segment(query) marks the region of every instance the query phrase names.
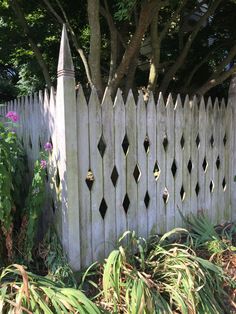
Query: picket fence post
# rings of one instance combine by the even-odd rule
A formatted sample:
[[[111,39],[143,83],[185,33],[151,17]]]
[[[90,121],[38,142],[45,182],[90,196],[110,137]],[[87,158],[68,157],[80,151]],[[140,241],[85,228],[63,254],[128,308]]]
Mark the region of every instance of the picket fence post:
[[[80,269],[80,229],[78,179],[79,174],[78,159],[77,119],[76,98],[74,70],[65,24],[63,26],[58,63],[57,76],[56,114],[56,126],[57,148],[57,157],[61,188],[61,198],[62,232],[62,243],[68,258],[70,264],[76,270]]]
[[[231,202],[232,216],[233,222],[236,218],[236,72],[232,77],[229,89],[228,98],[228,104],[229,108],[231,111],[231,134],[230,143],[231,141],[230,150],[230,161],[231,165],[230,174],[230,178],[231,186],[230,184],[231,192],[230,190],[231,198]]]

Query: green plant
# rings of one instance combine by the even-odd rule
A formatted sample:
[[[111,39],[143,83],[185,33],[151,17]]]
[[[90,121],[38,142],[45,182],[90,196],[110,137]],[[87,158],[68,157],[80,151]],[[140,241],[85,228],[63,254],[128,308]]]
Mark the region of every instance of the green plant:
[[[112,252],[107,259],[104,265],[103,278],[102,285],[105,308],[111,311],[113,308],[115,313],[152,313],[169,314],[178,312],[183,314],[194,313],[205,314],[203,313],[216,314],[222,314],[224,305],[221,298],[226,295],[223,289],[223,284],[227,279],[221,268],[215,265],[211,262],[198,257],[194,251],[187,245],[179,243],[173,242],[173,239],[177,237],[179,233],[187,235],[188,244],[191,238],[187,230],[181,229],[175,229],[159,238],[156,238],[147,246],[145,242],[135,236],[135,234],[131,234],[131,243],[136,243],[136,254],[132,254],[129,248],[120,247]]]
[[[19,117],[15,111],[9,111],[0,123],[0,194],[0,218],[1,228],[5,238],[7,253],[9,259],[13,258],[12,240],[12,236],[14,224],[14,217],[17,216],[16,210],[16,206],[18,207],[22,204],[20,198],[20,194],[23,194],[21,182],[25,170],[24,157],[24,152],[22,146],[15,133],[14,130]]]
[[[23,266],[15,264],[3,269],[2,270],[0,276],[0,313],[33,313],[37,314],[44,313],[50,314],[57,313],[63,313],[100,314],[101,312],[95,304],[91,301],[79,290],[71,288],[67,288],[63,285],[55,282],[45,277],[39,276],[26,271]]]
[[[65,284],[68,287],[72,287],[77,288],[77,283],[73,272],[69,265],[61,244],[59,240],[55,230],[51,227],[46,234],[42,243],[39,248],[39,254],[43,259],[48,271],[48,276],[51,280]]]
[[[18,192],[15,186],[14,182],[18,183],[19,179],[19,169],[23,168],[23,155],[24,157],[23,149],[13,129],[15,126],[13,121],[9,122],[3,121],[5,122],[0,122],[0,185],[0,220],[6,230],[8,230],[13,220],[12,210],[14,206],[14,200],[18,198],[16,197]],[[15,112],[15,123],[18,121],[18,117]]]
[[[19,247],[23,247],[24,258],[28,261],[32,261],[32,250],[34,246],[36,233],[38,228],[39,218],[42,212],[45,198],[45,186],[46,170],[48,158],[48,152],[52,149],[52,145],[50,143],[46,143],[44,147],[46,151],[40,152],[40,157],[35,163],[33,177],[32,181],[26,201],[26,204],[23,213],[21,232],[19,239]]]

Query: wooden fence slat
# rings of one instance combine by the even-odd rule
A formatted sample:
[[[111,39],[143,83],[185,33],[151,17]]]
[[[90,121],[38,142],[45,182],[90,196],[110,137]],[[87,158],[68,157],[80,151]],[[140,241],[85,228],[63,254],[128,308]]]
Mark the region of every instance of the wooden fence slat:
[[[49,115],[49,129],[50,137],[52,144],[53,148],[51,153],[49,155],[49,178],[51,193],[50,191],[51,197],[50,206],[53,213],[53,216],[57,230],[58,234],[61,234],[62,223],[61,218],[61,209],[59,197],[60,193],[60,187],[61,189],[59,182],[58,183],[56,179],[57,173],[57,146],[56,125],[55,127],[56,119],[56,105],[55,92],[53,86],[50,91]]]
[[[114,135],[114,129],[113,104],[108,89],[106,89],[101,107],[102,109],[102,124],[104,140],[106,144],[106,148],[103,159],[104,193],[104,198],[107,205],[107,209],[104,220],[105,224],[105,256],[107,256],[111,250],[115,248],[116,234],[116,220],[115,197],[115,188],[112,183],[111,176],[115,163]]]
[[[212,219],[212,206],[211,208],[212,200],[212,194],[213,192],[211,191],[214,187],[212,180],[213,168],[212,164],[213,160],[212,138],[212,136],[213,124],[212,126],[213,118],[213,113],[212,102],[210,98],[209,98],[207,103],[206,112],[207,115],[206,120],[206,155],[207,167],[206,171],[205,192],[205,208],[207,211],[209,218]]]
[[[224,197],[225,201],[224,206],[224,221],[228,221],[230,220],[232,215],[231,216],[230,195],[230,191],[231,193],[230,186],[230,128],[232,115],[231,114],[231,110],[227,107],[229,106],[226,107],[224,101],[223,104],[223,109],[225,113],[224,125],[224,129],[225,131],[223,140],[224,144],[224,157],[225,177],[224,175],[225,182],[222,182],[222,187],[224,191]]]
[[[149,139],[149,151],[147,157],[147,189],[150,198],[150,202],[149,206],[147,210],[148,220],[148,232],[152,234],[156,234],[158,229],[157,226],[157,221],[156,198],[156,181],[153,172],[156,160],[156,138],[157,134],[156,129],[156,107],[153,95],[154,94],[150,94],[149,100],[147,104],[147,135]]]
[[[236,134],[235,129],[236,121],[235,108],[235,104],[231,101],[233,100],[229,100],[228,105],[229,115],[231,115],[231,120],[229,136],[230,146],[230,151],[229,155],[230,161],[230,170],[229,168],[230,176],[230,183],[229,187],[230,191],[229,190],[230,195],[231,213],[232,220],[233,222],[236,218],[236,209],[235,211],[236,205],[236,192],[235,194],[236,188],[236,138]]]
[[[137,216],[138,226],[138,235],[145,238],[148,236],[148,211],[150,207],[150,194],[149,194],[147,181],[148,175],[148,168],[147,159],[149,140],[150,139],[146,138],[147,133],[146,107],[144,101],[142,93],[140,92],[137,105],[137,159],[139,167],[141,172],[141,176],[137,186],[138,192],[137,190],[138,198],[137,204],[138,208]],[[153,176],[153,167],[150,172]],[[145,150],[144,142],[146,146],[147,153]],[[154,118],[156,119],[156,115]],[[146,143],[145,143],[145,139],[146,139]]]
[[[230,146],[230,182],[229,186],[230,192],[230,200],[231,208],[232,220],[235,221],[236,217],[236,185],[236,134],[235,130],[236,120],[236,110],[235,106],[236,96],[236,78],[235,74],[233,75],[232,75],[229,89],[228,94],[228,100],[227,107],[229,107],[229,109],[231,117],[231,127],[229,136]]]
[[[127,229],[127,217],[123,207],[123,202],[126,192],[126,160],[125,155],[122,148],[122,143],[125,136],[125,107],[120,89],[118,89],[115,100],[114,105],[114,136],[115,156],[115,160],[114,162],[116,167],[114,170],[115,195],[116,220],[117,240]]]
[[[167,117],[166,108],[162,94],[160,94],[159,97],[156,110],[157,116],[157,161],[157,167],[158,168],[154,169],[157,183],[156,189],[156,193],[157,211],[158,211],[157,218],[158,233],[163,234],[166,230],[166,207],[163,200],[163,194],[165,190],[166,180],[165,176],[166,168],[165,149],[164,151],[163,143],[166,133],[166,115]]]
[[[191,212],[194,216],[195,215],[197,214],[198,206],[198,196],[196,190],[197,185],[198,181],[198,168],[199,152],[196,141],[197,141],[197,137],[199,136],[198,117],[198,112],[199,114],[196,97],[194,97],[191,103],[191,128],[190,137],[191,135],[190,142],[190,152],[192,167],[190,175],[191,176],[190,183]]]
[[[77,122],[78,144],[78,148],[79,152],[81,152],[78,156],[79,175],[78,178],[79,194],[80,216],[80,221],[84,222],[80,225],[81,253],[81,268],[89,265],[92,259],[92,225],[91,202],[91,194],[90,189],[93,184],[93,177],[91,171],[90,158],[89,141],[90,143],[89,134],[89,119],[88,106],[86,101],[84,95],[82,87],[80,87],[77,96]]]
[[[137,165],[136,142],[136,135],[137,137],[136,128],[137,127],[136,120],[136,106],[133,95],[131,90],[128,95],[125,107],[126,117],[126,132],[129,144],[128,152],[126,158],[127,159],[126,178],[127,185],[126,189],[127,197],[124,203],[127,209],[128,228],[129,230],[137,232],[137,189],[136,182],[134,176],[134,172]]]
[[[204,163],[206,156],[206,111],[204,98],[202,97],[200,102],[199,109],[199,116],[198,121],[199,135],[200,145],[199,149],[198,170],[198,180],[199,186],[198,205],[198,210],[204,210],[205,208],[205,190],[206,172],[204,169]]]
[[[177,98],[175,106],[175,140],[174,138],[175,144],[175,158],[177,170],[176,171],[174,190],[175,206],[175,227],[180,227],[182,224],[182,219],[178,211],[182,212],[182,202],[181,191],[183,180],[183,175],[182,171],[183,165],[183,153],[184,151],[181,145],[181,141],[184,130],[184,120],[183,109],[181,99],[179,94]]]
[[[189,216],[191,208],[191,201],[190,197],[191,193],[191,176],[189,171],[188,166],[190,166],[191,155],[191,141],[190,143],[191,137],[190,138],[191,130],[191,110],[190,103],[188,95],[187,95],[184,102],[184,127],[185,125],[183,136],[184,145],[183,150],[184,148],[183,159],[183,166],[182,170],[183,178],[183,202],[182,206],[183,210],[183,213],[185,217]]]
[[[104,258],[105,248],[104,221],[100,213],[99,209],[102,203],[103,197],[103,163],[102,158],[98,149],[98,145],[100,140],[102,136],[102,129],[101,106],[96,93],[95,89],[92,89],[88,106],[89,106],[89,125],[90,143],[89,141],[90,148],[91,170],[94,177],[94,181],[91,193],[92,222],[92,244],[93,260],[98,260]]]
[[[212,211],[212,222],[215,224],[221,222],[220,214],[220,210],[218,210],[218,198],[220,186],[219,177],[219,171],[217,166],[218,164],[217,162],[219,154],[220,138],[218,128],[221,127],[222,122],[221,122],[220,118],[219,109],[219,102],[217,98],[216,98],[214,103],[213,118],[213,125],[212,132],[214,140],[213,149],[213,160],[212,158],[213,166],[213,172],[212,179],[214,183],[214,189],[212,195],[212,205],[211,203]]]
[[[170,93],[167,100],[167,123],[166,134],[167,142],[165,151],[166,153],[166,187],[168,195],[167,196],[168,198],[166,202],[167,227],[167,231],[173,229],[175,225],[175,194],[174,190],[175,182],[174,176],[175,174],[174,170],[175,158],[175,145],[174,141],[175,137],[175,133],[174,112],[174,106],[173,99]]]

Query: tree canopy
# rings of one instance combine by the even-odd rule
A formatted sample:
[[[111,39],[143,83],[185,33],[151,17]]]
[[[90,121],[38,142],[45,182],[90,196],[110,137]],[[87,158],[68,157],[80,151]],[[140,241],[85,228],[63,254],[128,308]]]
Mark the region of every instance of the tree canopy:
[[[5,100],[17,94],[27,94],[45,86],[49,87],[55,85],[59,43],[62,23],[66,24],[70,38],[77,79],[78,83],[91,87],[95,87],[101,97],[107,86],[113,96],[118,88],[122,88],[125,96],[129,89],[135,87],[141,89],[147,94],[152,90],[155,94],[161,91],[165,94],[169,92],[205,95],[209,93],[220,96],[224,96],[229,77],[236,71],[235,59],[236,55],[236,35],[235,22],[236,2],[231,0],[122,0],[115,1],[109,0],[89,0],[85,1],[47,0],[38,1],[14,0],[0,0],[0,99]]]

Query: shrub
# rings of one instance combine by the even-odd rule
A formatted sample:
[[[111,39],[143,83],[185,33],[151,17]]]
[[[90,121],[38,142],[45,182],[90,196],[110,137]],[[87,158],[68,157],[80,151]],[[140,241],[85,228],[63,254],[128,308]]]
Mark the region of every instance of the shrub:
[[[196,256],[195,252],[188,246],[180,243],[173,243],[168,240],[180,232],[186,234],[190,237],[187,231],[182,229],[175,229],[171,232],[166,234],[161,238],[156,239],[147,245],[142,239],[138,239],[133,233],[130,240],[132,244],[136,244],[138,253],[134,255],[128,250],[120,246],[118,250],[114,250],[107,259],[104,266],[103,277],[103,300],[106,309],[119,313],[161,313],[166,314],[175,312],[184,314],[193,313],[222,314],[224,305],[221,298],[226,294],[223,289],[223,283],[227,279],[221,268],[208,261]]]

